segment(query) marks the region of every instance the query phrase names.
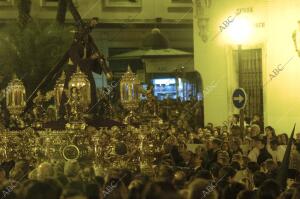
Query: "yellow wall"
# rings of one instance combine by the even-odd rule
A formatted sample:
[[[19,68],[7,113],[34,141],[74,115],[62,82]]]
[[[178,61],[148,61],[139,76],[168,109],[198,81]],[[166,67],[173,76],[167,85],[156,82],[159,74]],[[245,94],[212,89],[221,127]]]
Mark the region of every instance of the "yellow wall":
[[[109,48],[140,48],[143,38],[149,33],[156,23],[155,19],[161,17],[162,21],[161,24],[177,24],[178,28],[174,26],[169,26],[161,27],[161,32],[167,37],[170,42],[170,47],[181,49],[192,49],[193,45],[193,35],[191,26],[192,22],[192,3],[188,4],[170,4],[171,0],[141,0],[142,3],[140,8],[130,7],[105,8],[104,0],[73,0],[73,1],[83,19],[89,19],[92,17],[98,17],[100,22],[104,27],[94,29],[92,35],[98,47],[105,56],[109,56]],[[39,18],[49,20],[54,20],[57,12],[57,4],[45,6],[41,2],[45,0],[32,0],[31,11],[31,15],[34,19]],[[0,5],[0,22],[8,22],[17,19],[18,15],[17,0],[6,0],[13,3],[7,3],[7,5]],[[74,21],[69,11],[67,13],[67,22],[73,24]],[[110,24],[122,24],[125,27],[114,26]],[[172,9],[178,5],[182,5],[175,9]],[[138,26],[138,24],[143,24],[146,26]],[[187,24],[188,26],[181,28]]]
[[[263,88],[264,100],[264,113],[265,125],[272,125],[276,129],[278,133],[283,132],[290,133],[294,121],[300,123],[300,96],[298,80],[300,76],[300,58],[296,55],[291,36],[293,31],[297,28],[297,21],[300,20],[300,2],[292,0],[275,0],[271,1],[251,0],[219,0],[218,2],[212,1],[212,6],[205,9],[205,14],[210,20],[208,31],[209,38],[217,33],[222,22],[230,16],[233,16],[237,9],[244,8],[252,8],[253,12],[247,13],[243,12],[235,19],[242,18],[246,18],[251,22],[253,31],[248,42],[243,43],[242,49],[262,47],[263,67],[263,83],[268,81],[273,70],[277,65],[286,63],[290,58],[294,57],[285,68],[271,81]],[[232,107],[231,97],[233,89],[237,87],[237,71],[233,66],[232,53],[232,49],[236,49],[237,45],[230,42],[227,36],[230,27],[235,21],[212,41],[204,43],[198,34],[199,30],[197,23],[196,9],[198,9],[194,3],[194,31],[195,67],[200,72],[203,79],[204,88],[209,86],[210,82],[219,81],[215,88],[205,97],[204,105],[205,109],[205,122],[213,122],[219,125],[232,114],[239,111]],[[257,27],[258,23],[265,23],[264,27]]]
[[[193,57],[191,56],[186,56],[182,57],[171,57],[151,58],[146,58],[143,60],[145,64],[147,74],[148,73],[174,73],[174,72],[177,68],[178,70],[182,68],[180,67],[184,67],[183,71],[186,72],[193,72],[194,70],[194,64]]]
[[[171,0],[141,0],[141,7],[123,7],[121,6],[112,8],[110,7],[105,7],[104,0],[73,0],[83,18],[99,17],[100,22],[114,22],[119,23],[123,20],[127,22],[137,21],[144,22],[154,22],[156,18],[162,17],[163,21],[169,21],[177,22],[179,19],[181,22],[192,19],[192,4],[183,4],[177,8],[173,8],[180,4],[171,3]],[[45,5],[42,2],[46,0],[32,0],[31,13],[32,17],[37,17],[45,19],[52,19],[56,17],[56,10],[57,6],[51,4]],[[6,0],[13,3],[7,3],[7,5],[0,5],[0,19],[13,19],[17,18],[17,5],[16,0]],[[72,17],[68,11],[67,18],[68,19],[72,20]],[[131,21],[129,20],[134,19]]]

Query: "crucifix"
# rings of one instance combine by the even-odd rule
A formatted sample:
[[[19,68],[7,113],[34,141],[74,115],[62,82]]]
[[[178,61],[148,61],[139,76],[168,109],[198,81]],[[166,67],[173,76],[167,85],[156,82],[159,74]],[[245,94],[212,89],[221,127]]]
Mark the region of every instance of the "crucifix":
[[[61,71],[63,66],[67,63],[71,63],[71,67],[67,68],[66,74],[65,87],[66,89],[68,82],[75,71],[77,66],[81,69],[82,72],[86,74],[91,84],[91,106],[97,103],[96,88],[92,73],[93,72],[99,73],[104,72],[108,80],[112,80],[112,73],[103,54],[99,50],[90,34],[96,26],[98,22],[98,18],[93,18],[87,23],[83,21],[78,11],[74,5],[72,0],[66,0],[69,9],[74,19],[77,26],[77,31],[75,31],[74,38],[72,44],[69,49],[61,58],[57,63],[42,80],[27,100],[27,106],[25,111],[32,106],[32,101],[38,91],[46,85],[50,81],[57,77]],[[66,98],[63,94],[62,101],[66,101]]]

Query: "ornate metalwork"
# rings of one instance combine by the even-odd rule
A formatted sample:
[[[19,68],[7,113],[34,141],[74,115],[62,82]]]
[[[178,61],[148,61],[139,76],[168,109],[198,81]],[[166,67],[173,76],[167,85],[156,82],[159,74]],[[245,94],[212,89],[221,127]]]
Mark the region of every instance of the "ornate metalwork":
[[[63,149],[62,154],[65,160],[76,160],[80,157],[80,153],[79,148],[75,145],[67,145],[69,146],[65,146]]]
[[[208,40],[209,19],[208,15],[206,13],[207,9],[211,7],[212,1],[213,0],[195,0],[195,9],[197,25],[199,30],[199,35],[201,38],[203,42],[207,42]]]
[[[22,81],[18,79],[16,75],[15,74],[13,80],[9,83],[6,89],[6,105],[8,110],[10,114],[16,116],[20,115],[23,111],[26,105],[26,101],[25,100],[26,96],[26,92],[25,87]]]
[[[65,78],[65,73],[63,72],[59,79],[56,82],[54,90],[54,99],[56,111],[56,116],[57,120],[59,116],[58,110],[59,111],[61,104],[62,95],[64,90],[65,79],[66,77]]]
[[[26,126],[25,125],[22,119],[21,121],[20,115],[23,111],[26,105],[26,101],[25,100],[26,96],[26,92],[25,87],[22,81],[18,79],[16,75],[14,75],[13,79],[8,85],[6,89],[6,105],[8,110],[10,114],[10,124],[11,128],[23,128]]]
[[[81,71],[79,67],[77,67],[77,69],[76,73],[73,74],[70,81],[69,82],[68,89],[69,87],[69,92],[71,92],[72,88],[76,87],[80,94],[80,102],[84,111],[88,110],[89,107],[91,103],[91,88],[90,83],[86,75]]]
[[[36,128],[40,128],[42,127],[42,123],[45,121],[46,111],[43,106],[43,104],[46,100],[46,97],[39,91],[38,90],[37,95],[33,100],[34,105],[33,107],[33,111],[34,121],[32,125],[32,126]]]
[[[87,77],[84,73],[83,74],[78,66],[77,68],[77,72],[73,74],[70,81],[69,80],[68,100],[66,104],[65,103],[67,113],[65,117],[69,121],[66,125],[67,130],[68,129],[81,129],[83,130],[87,126],[84,120],[83,116],[84,114],[88,109],[90,105],[91,101],[91,88],[90,83]]]
[[[136,116],[133,112],[134,110],[138,108],[140,101],[140,92],[139,94],[140,86],[140,82],[132,71],[129,65],[127,71],[122,77],[120,83],[120,90],[121,102],[124,108],[130,111],[129,115],[124,119],[125,123],[133,123],[137,120]]]

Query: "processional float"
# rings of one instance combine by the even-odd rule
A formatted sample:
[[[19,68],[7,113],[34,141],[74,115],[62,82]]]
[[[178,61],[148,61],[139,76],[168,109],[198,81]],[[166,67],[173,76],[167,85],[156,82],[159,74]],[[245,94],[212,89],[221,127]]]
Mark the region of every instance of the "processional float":
[[[160,131],[165,131],[162,120],[155,115],[155,101],[151,91],[147,91],[148,107],[148,113],[144,112],[140,117],[136,111],[140,104],[140,82],[128,66],[128,71],[124,74],[119,83],[120,88],[121,102],[124,108],[129,111],[128,116],[124,119],[124,123],[129,125],[114,126],[110,129],[106,127],[96,128],[92,126],[88,126],[85,120],[86,114],[94,105],[92,99],[92,83],[89,79],[87,70],[93,70],[90,68],[84,68],[81,61],[74,58],[72,46],[62,57],[58,62],[42,80],[26,101],[26,91],[22,81],[15,76],[8,86],[6,92],[6,105],[10,115],[10,130],[2,129],[0,144],[0,162],[5,161],[22,159],[26,159],[33,163],[44,161],[67,159],[65,160],[76,159],[94,163],[103,167],[109,167],[112,165],[116,167],[128,166],[134,169],[144,168],[151,171],[151,164],[160,153],[162,142],[159,138]],[[112,79],[112,73],[108,66],[103,54],[101,54],[90,35],[92,29],[88,24],[84,23],[74,5],[72,0],[67,0],[71,12],[78,26],[78,32],[76,32],[75,40],[79,38],[88,43],[92,54],[97,53],[98,55],[96,61],[109,80]],[[54,104],[53,108],[54,118],[45,115],[43,103],[51,98],[54,98]],[[44,123],[51,123],[53,120],[58,121],[64,119],[66,123],[63,129],[58,129],[48,128]],[[44,96],[40,91],[49,81],[54,81],[58,76],[54,88]],[[73,73],[69,76],[62,71],[63,66],[70,58],[73,63]],[[134,124],[139,124],[145,124],[137,128],[132,126]],[[64,116],[62,117],[60,110],[65,109]],[[29,121],[33,121],[31,126],[25,126]],[[57,121],[54,125],[54,127],[61,125]],[[29,110],[33,110],[29,118]]]

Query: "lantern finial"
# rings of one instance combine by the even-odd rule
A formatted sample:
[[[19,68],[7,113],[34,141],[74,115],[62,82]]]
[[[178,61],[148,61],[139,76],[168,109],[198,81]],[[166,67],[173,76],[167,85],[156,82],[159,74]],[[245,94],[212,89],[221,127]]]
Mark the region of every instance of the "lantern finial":
[[[128,67],[127,72],[132,73],[131,67],[128,63]]]
[[[76,72],[79,73],[81,72],[79,65],[77,65],[77,67]]]
[[[65,72],[66,71],[63,71],[59,79],[60,80],[65,80],[66,77]]]
[[[17,74],[15,73],[13,73],[12,78],[13,80],[18,79]]]

